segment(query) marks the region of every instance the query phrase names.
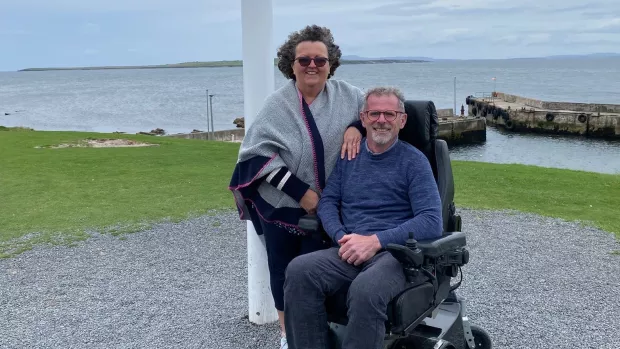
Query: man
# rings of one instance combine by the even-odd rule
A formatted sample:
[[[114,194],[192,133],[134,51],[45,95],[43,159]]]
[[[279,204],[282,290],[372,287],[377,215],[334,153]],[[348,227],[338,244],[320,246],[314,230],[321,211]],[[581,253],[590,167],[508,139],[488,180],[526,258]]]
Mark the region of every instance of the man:
[[[406,281],[401,264],[384,248],[390,243],[405,244],[411,230],[418,240],[442,235],[441,201],[428,159],[417,148],[398,139],[399,130],[406,124],[403,94],[397,89],[380,87],[369,90],[360,117],[368,136],[362,140],[359,156],[352,160],[339,160],[328,180],[319,203],[317,212],[325,230],[337,247],[315,252],[297,257],[288,265],[285,284],[285,318],[288,343],[291,349],[309,349],[328,348],[328,332],[325,299],[343,288],[348,288],[347,305],[349,322],[348,331],[343,343],[343,349],[383,349],[387,305],[405,286]]]

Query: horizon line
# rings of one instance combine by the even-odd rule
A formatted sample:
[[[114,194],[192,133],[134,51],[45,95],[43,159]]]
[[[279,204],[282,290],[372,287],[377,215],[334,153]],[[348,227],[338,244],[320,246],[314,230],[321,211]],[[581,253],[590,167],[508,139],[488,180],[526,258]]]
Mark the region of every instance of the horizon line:
[[[520,57],[490,58],[440,58],[421,56],[401,56],[371,57],[354,54],[342,55],[341,60],[346,62],[365,61],[393,61],[406,61],[412,61],[409,63],[431,63],[434,61],[486,61],[509,60],[532,59],[582,58],[593,58],[597,57],[606,58],[620,57],[620,53],[610,52],[596,52],[598,53],[578,54],[563,54],[542,56]],[[218,63],[220,67],[235,66],[242,66],[243,59],[234,59],[232,60],[192,61],[173,63],[151,64],[127,65],[119,65],[77,66],[52,67],[54,66],[22,68],[15,70],[0,70],[0,72],[14,72],[44,70],[68,70],[109,69],[136,68],[190,68],[193,66],[182,66],[190,64],[210,64],[213,66],[195,66],[198,67],[218,67]],[[278,58],[274,57],[274,63]]]

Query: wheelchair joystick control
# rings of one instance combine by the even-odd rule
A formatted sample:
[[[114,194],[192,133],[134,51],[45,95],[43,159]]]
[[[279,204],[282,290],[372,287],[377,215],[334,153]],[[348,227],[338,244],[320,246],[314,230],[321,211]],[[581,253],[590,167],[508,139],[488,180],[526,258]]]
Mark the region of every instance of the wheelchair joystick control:
[[[409,249],[415,252],[420,249],[417,248],[417,242],[415,239],[411,238],[409,238],[406,242],[405,246]]]
[[[411,251],[410,256],[414,268],[420,268],[422,265],[424,260],[424,256],[422,251],[421,249],[417,247],[417,242],[414,238],[410,237],[406,242],[406,247]]]
[[[387,244],[386,250],[392,254],[392,256],[402,264],[406,275],[409,280],[413,280],[418,274],[418,270],[422,267],[424,260],[424,255],[421,249],[417,246],[417,242],[413,237],[413,233],[409,233],[409,238],[405,243],[405,245],[393,244]]]

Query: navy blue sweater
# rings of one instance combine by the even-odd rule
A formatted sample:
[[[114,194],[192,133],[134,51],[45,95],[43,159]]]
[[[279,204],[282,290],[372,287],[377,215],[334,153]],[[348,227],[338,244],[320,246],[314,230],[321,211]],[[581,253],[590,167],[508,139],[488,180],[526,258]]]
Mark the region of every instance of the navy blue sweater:
[[[329,178],[318,205],[317,213],[328,235],[336,242],[344,235],[350,233],[365,235],[376,234],[383,248],[389,243],[404,244],[412,230],[416,239],[421,240],[441,236],[443,229],[441,203],[436,183],[428,160],[423,153],[411,145],[399,140],[385,152],[378,154],[372,154],[363,138],[360,152],[356,158],[351,160],[339,158],[335,168]]]

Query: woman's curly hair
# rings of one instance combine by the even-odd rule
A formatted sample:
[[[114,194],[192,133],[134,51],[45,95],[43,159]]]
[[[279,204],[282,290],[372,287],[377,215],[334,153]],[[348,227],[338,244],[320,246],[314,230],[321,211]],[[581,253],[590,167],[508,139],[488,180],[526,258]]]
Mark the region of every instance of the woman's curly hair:
[[[295,58],[296,48],[299,43],[306,41],[319,41],[324,43],[327,48],[330,67],[330,71],[328,75],[328,79],[333,76],[336,70],[340,65],[340,60],[342,53],[338,45],[334,44],[334,38],[329,28],[314,25],[310,25],[299,31],[291,33],[285,43],[280,46],[277,53],[278,61],[278,67],[285,77],[295,80],[295,76],[292,68]]]

